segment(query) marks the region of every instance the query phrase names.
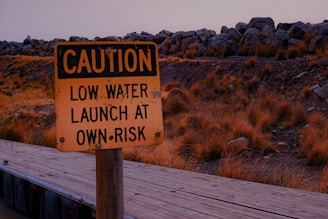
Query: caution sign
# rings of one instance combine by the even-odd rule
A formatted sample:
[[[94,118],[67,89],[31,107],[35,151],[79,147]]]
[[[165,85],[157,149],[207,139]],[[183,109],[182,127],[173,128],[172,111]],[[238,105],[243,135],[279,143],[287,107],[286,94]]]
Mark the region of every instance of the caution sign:
[[[108,149],[159,144],[163,139],[163,126],[159,71],[158,56],[156,44],[149,42],[86,42],[80,43],[64,42],[56,45],[55,50],[55,87],[56,109],[56,130],[57,148],[61,151],[84,151],[92,149]]]

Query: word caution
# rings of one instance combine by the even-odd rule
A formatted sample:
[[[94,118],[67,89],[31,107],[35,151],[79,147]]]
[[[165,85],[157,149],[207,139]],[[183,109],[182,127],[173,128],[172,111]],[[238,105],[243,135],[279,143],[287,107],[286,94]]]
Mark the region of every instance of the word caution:
[[[154,44],[146,45],[132,45],[128,44],[123,47],[116,45],[98,44],[94,45],[92,44],[81,47],[79,44],[75,45],[74,44],[69,47],[58,45],[57,48],[58,49],[57,58],[61,63],[58,67],[58,76],[60,79],[65,78],[79,78],[102,77],[111,77],[134,76],[155,76],[157,72],[155,61],[156,59],[155,53],[156,49]]]

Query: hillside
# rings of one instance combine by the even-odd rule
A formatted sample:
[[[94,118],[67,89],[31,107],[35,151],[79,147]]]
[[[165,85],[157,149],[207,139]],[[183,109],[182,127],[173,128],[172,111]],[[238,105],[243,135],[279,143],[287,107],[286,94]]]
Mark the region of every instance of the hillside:
[[[162,145],[149,147],[129,148],[123,152],[126,159],[190,170],[291,187],[323,192],[328,192],[328,125],[327,121],[328,111],[328,59],[309,56],[285,60],[279,60],[272,58],[230,56],[224,59],[213,58],[209,59],[184,59],[169,57],[160,60],[160,64],[165,132],[165,140]],[[23,142],[54,147],[55,114],[54,109],[53,57],[25,56],[12,56],[2,55],[0,59],[0,137]]]

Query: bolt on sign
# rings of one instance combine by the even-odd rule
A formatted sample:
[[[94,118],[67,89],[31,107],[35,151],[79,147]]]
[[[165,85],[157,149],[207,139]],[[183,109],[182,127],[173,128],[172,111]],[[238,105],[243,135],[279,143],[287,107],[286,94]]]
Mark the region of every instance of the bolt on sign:
[[[55,48],[55,87],[56,109],[56,134],[57,148],[61,151],[83,151],[95,149],[110,149],[127,147],[152,145],[161,143],[163,139],[163,124],[159,72],[158,53],[156,44],[148,42],[63,42],[57,44]]]

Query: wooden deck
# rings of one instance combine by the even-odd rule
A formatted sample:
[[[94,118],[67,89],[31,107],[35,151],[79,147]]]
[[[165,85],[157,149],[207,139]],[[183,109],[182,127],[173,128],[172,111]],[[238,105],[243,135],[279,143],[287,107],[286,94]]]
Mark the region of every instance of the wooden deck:
[[[124,201],[126,217],[145,218],[248,218],[328,218],[328,195],[324,194],[268,185],[203,174],[128,161],[124,161]],[[90,154],[74,152],[66,153],[59,152],[56,149],[8,141],[0,140],[0,171],[7,172],[20,177],[37,185],[42,185],[52,191],[89,206],[95,208],[96,193],[95,156]]]

